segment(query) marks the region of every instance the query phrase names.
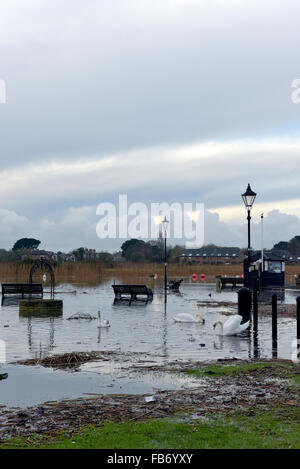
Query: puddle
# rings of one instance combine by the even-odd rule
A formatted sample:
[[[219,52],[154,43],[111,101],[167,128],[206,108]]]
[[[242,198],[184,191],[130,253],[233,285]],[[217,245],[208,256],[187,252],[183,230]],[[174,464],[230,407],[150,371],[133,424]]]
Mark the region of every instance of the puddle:
[[[8,375],[6,380],[0,382],[0,406],[24,408],[41,404],[45,402],[82,397],[110,394],[152,394],[158,391],[188,389],[202,384],[198,380],[192,379],[184,374],[180,374],[156,372],[121,372],[118,367],[107,369],[97,363],[92,362],[81,367],[80,371],[69,371],[55,370],[39,366],[7,365],[3,368]]]

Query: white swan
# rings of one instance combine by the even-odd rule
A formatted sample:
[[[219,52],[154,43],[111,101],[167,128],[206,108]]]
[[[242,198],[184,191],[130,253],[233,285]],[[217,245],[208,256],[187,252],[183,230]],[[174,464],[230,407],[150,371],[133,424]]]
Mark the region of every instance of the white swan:
[[[96,327],[101,328],[106,328],[110,327],[109,321],[106,319],[105,319],[101,321],[101,313],[99,309],[98,314],[98,326]]]
[[[237,335],[238,334],[245,330],[249,327],[250,321],[247,322],[243,324],[241,324],[242,318],[243,320],[242,316],[238,315],[234,315],[227,319],[224,325],[222,321],[216,321],[213,325],[214,330],[218,324],[219,325],[221,326],[221,331],[220,335],[229,336]]]
[[[185,313],[180,313],[173,317],[173,320],[176,322],[187,323],[198,323],[202,322],[202,324],[205,324],[205,319],[199,314],[191,315],[193,314]]]

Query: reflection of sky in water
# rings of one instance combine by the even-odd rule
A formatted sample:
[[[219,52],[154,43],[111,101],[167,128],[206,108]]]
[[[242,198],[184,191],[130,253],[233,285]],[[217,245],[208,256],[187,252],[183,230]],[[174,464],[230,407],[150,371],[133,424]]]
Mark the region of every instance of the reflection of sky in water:
[[[20,318],[18,312],[18,305],[2,306],[0,310],[0,339],[5,340],[7,347],[7,360],[12,361],[18,359],[77,351],[106,350],[115,350],[137,352],[146,352],[161,356],[163,360],[183,359],[202,360],[233,357],[246,358],[253,356],[253,340],[247,333],[242,337],[228,337],[220,338],[213,330],[212,325],[217,319],[226,320],[226,316],[221,314],[226,308],[197,307],[197,301],[217,300],[236,301],[237,293],[231,289],[216,293],[214,285],[204,284],[181,285],[182,296],[169,293],[166,311],[164,313],[164,301],[160,289],[155,292],[153,302],[146,305],[141,303],[128,305],[128,303],[113,305],[114,297],[110,282],[95,287],[77,287],[77,295],[68,293],[56,296],[64,300],[64,315],[60,318]],[[292,352],[292,342],[295,337],[295,318],[278,318],[278,357],[290,359]],[[259,330],[258,343],[261,357],[271,357],[271,317],[261,317],[259,321]],[[110,329],[97,329],[97,320],[93,321],[78,320],[68,321],[68,317],[77,312],[89,313],[96,317],[98,308],[102,311],[102,318],[108,319],[111,325]],[[173,322],[173,316],[181,312],[198,313],[205,317],[206,324],[181,324]],[[285,303],[294,303],[299,291],[286,291]],[[74,291],[74,285],[58,286],[59,291]],[[188,340],[191,335],[196,341]],[[212,293],[212,299],[207,295]],[[3,325],[10,325],[6,329]]]
[[[0,382],[0,404],[10,407],[15,406],[23,407],[37,405],[47,401],[76,398],[80,396],[89,397],[99,394],[152,394],[157,390],[170,390],[184,389],[201,385],[201,381],[190,377],[182,373],[175,375],[171,373],[149,372],[133,372],[129,373],[109,367],[105,372],[98,363],[90,363],[82,367],[82,372],[55,370],[38,366],[6,365],[5,370],[8,374],[8,378]]]

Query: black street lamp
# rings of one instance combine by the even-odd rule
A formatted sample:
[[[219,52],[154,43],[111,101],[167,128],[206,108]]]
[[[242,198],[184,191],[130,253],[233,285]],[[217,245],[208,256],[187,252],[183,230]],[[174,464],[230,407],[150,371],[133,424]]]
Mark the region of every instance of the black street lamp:
[[[167,231],[169,223],[169,222],[165,216],[163,220],[162,219],[162,224],[164,231],[164,272],[164,288],[165,294],[166,296],[167,288],[167,247],[166,243]]]
[[[249,182],[246,190],[245,193],[241,195],[248,213],[247,215],[248,225],[248,286],[250,289],[250,272],[251,254],[251,250],[250,229],[250,223],[251,217],[250,213],[255,200],[257,193],[253,192],[250,186]]]

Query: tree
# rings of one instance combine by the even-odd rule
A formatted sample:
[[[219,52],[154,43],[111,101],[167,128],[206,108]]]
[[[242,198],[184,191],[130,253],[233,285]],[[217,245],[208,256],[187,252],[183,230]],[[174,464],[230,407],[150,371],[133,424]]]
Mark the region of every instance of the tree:
[[[289,243],[285,241],[281,241],[276,244],[274,244],[273,249],[286,250],[288,250],[288,247]]]
[[[37,249],[41,242],[41,241],[38,240],[33,238],[21,238],[15,243],[12,249],[14,251],[21,249]]]
[[[168,259],[170,263],[179,263],[180,256],[184,249],[184,247],[182,246],[177,245],[169,251],[169,254]]]
[[[292,254],[299,256],[300,254],[300,237],[298,236],[296,236],[290,240],[288,244],[288,251]]]
[[[84,258],[85,248],[81,247],[80,248],[73,250],[72,253],[74,256],[77,262],[78,261],[83,261]]]
[[[124,257],[128,260],[130,259],[133,252],[144,252],[144,248],[146,243],[144,241],[136,239],[131,239],[124,242],[121,247],[122,253],[122,257]]]
[[[136,251],[138,252],[132,252],[131,256],[130,257],[130,261],[135,263],[145,262],[146,260],[145,256],[142,252]]]
[[[113,256],[113,255],[107,252],[101,252],[97,254],[97,260],[99,261],[107,267],[110,268],[114,267]]]

